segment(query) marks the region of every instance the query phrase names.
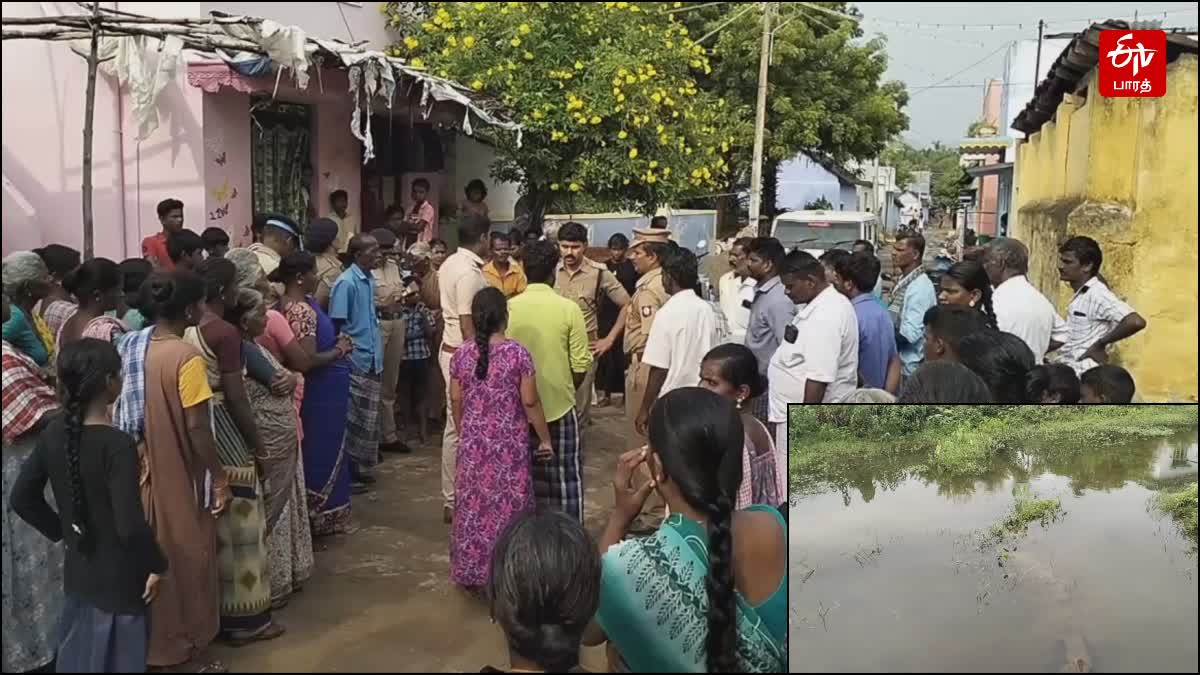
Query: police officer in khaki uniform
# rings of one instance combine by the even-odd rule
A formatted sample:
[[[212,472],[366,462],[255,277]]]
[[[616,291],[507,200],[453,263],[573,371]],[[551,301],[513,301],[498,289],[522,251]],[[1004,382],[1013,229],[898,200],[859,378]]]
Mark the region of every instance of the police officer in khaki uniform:
[[[556,280],[555,289],[560,295],[577,303],[582,310],[593,354],[598,357],[613,348],[624,329],[624,311],[620,312],[620,317],[608,335],[601,338],[598,334],[598,312],[602,296],[606,296],[622,310],[629,304],[630,299],[625,289],[605,265],[590,260],[585,256],[588,235],[585,227],[580,223],[568,222],[558,229],[557,236],[561,258]],[[595,358],[583,382],[576,392],[576,407],[580,420],[580,429],[585,428],[591,424],[590,410],[597,363]]]
[[[665,290],[662,278],[661,260],[670,245],[669,230],[656,229],[634,229],[634,240],[630,246],[628,255],[639,276],[625,321],[624,351],[629,355],[630,365],[626,375],[626,412],[631,424],[640,409],[648,372],[640,363],[654,317],[669,297]]]
[[[629,247],[629,257],[639,276],[626,318],[624,348],[629,357],[630,366],[626,376],[625,410],[629,423],[633,425],[641,407],[647,384],[649,368],[640,363],[655,316],[669,298],[663,283],[661,262],[671,245],[669,231],[661,228],[642,229],[634,228],[634,240]],[[631,532],[642,534],[656,530],[665,516],[665,504],[657,493],[652,491],[641,513],[630,527]]]

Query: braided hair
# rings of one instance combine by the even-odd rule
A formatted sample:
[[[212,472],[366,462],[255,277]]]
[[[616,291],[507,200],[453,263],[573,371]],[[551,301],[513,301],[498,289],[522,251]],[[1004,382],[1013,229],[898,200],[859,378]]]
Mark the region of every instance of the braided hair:
[[[475,332],[475,340],[479,353],[476,364],[475,373],[476,378],[481,381],[486,380],[489,364],[490,338],[504,329],[508,320],[507,300],[501,291],[491,286],[478,292],[473,299],[471,311]]]
[[[85,555],[94,551],[94,540],[88,524],[88,511],[80,464],[80,447],[83,428],[83,416],[88,406],[97,399],[106,395],[110,378],[119,377],[122,363],[116,348],[106,340],[86,338],[65,345],[58,358],[57,367],[60,394],[64,410],[63,422],[69,486],[72,501],[70,529],[76,534],[75,548]]]
[[[696,387],[676,389],[661,398],[654,404],[649,423],[649,444],[661,460],[665,476],[677,486],[688,504],[706,515],[709,544],[709,566],[706,584],[708,602],[706,650],[708,672],[738,672],[737,610],[734,586],[732,516],[735,496],[742,479],[741,455],[744,443],[744,428],[739,414],[732,402],[710,391]]]
[[[993,304],[993,290],[991,282],[981,262],[975,261],[963,261],[953,265],[944,273],[943,278],[950,278],[968,292],[978,291],[981,295],[979,310],[984,314],[989,328],[997,328],[997,321]]]

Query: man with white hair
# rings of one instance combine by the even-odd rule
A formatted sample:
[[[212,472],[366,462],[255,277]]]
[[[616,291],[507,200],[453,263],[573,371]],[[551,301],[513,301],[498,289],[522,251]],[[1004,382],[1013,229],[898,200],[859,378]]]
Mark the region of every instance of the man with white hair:
[[[1058,314],[1054,306],[1028,279],[1029,250],[1022,242],[1008,237],[989,242],[984,254],[983,266],[994,288],[993,305],[999,330],[1016,335],[1031,348],[1037,364],[1043,363],[1046,354],[1061,347],[1066,336],[1066,324]]]

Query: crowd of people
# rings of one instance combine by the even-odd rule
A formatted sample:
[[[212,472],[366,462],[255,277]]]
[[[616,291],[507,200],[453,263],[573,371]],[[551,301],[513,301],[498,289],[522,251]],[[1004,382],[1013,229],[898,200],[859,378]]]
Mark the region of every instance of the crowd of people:
[[[621,255],[600,263],[587,256],[587,228],[572,222],[549,234],[492,232],[481,183],[469,185],[453,255],[436,235],[436,216],[424,201],[429,185],[413,183],[414,208],[389,211],[385,226],[361,233],[344,193],[331,195],[332,216],[302,225],[281,214],[256,215],[251,245],[234,248],[224,231],[185,229],[182,202],[167,199],[157,207],[163,231],[145,239],[141,259],[81,261],[79,252],[59,244],[3,258],[4,670],[23,673],[56,666],[59,672],[226,671],[207,649],[217,638],[236,646],[271,640],[286,632],[274,614],[313,576],[313,539],[348,532],[355,497],[372,490],[383,454],[412,452],[407,443],[442,422],[442,518],[449,527],[450,580],[486,602],[508,638],[512,668],[554,671],[576,669],[581,645],[606,643],[613,668],[639,671],[780,671],[786,660],[786,458],[750,404],[764,395],[755,352],[731,340],[720,306],[701,297],[697,256],[673,243],[663,221],[614,243]],[[598,542],[585,531],[583,462],[595,388],[610,402],[623,393],[630,422],[647,440],[620,457],[614,478],[615,507]]]

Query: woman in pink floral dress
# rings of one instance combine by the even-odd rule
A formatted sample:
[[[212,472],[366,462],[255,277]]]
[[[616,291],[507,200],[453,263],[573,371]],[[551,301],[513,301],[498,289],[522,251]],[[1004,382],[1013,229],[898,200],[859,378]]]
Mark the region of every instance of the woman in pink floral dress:
[[[451,581],[475,593],[487,582],[491,552],[502,530],[517,515],[535,508],[531,471],[533,460],[551,456],[550,434],[537,391],[532,357],[522,345],[505,337],[508,316],[506,299],[500,290],[488,288],[477,293],[472,304],[472,317],[476,332],[475,340],[460,347],[450,361],[452,410],[459,433],[455,487],[456,503],[451,538]],[[535,458],[529,455],[528,434],[531,425],[541,441]]]

